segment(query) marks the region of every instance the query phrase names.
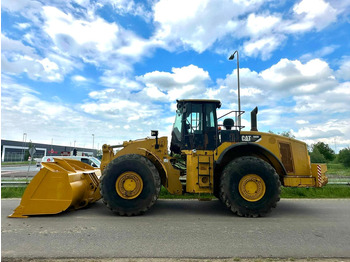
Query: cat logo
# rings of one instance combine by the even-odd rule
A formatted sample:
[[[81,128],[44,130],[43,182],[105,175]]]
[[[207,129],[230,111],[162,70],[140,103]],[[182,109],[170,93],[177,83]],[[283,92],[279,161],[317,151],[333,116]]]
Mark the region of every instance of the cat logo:
[[[259,135],[241,135],[241,141],[244,142],[259,142],[261,138],[261,136]]]

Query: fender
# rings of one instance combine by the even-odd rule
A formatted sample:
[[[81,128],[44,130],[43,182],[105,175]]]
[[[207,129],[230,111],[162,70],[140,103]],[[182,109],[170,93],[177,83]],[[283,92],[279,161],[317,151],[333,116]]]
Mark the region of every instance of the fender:
[[[145,148],[136,148],[143,151],[144,151],[148,154],[152,156],[153,158],[154,156],[155,162],[156,160],[158,164],[160,164],[163,170],[165,175],[166,185],[168,185],[168,179],[169,181],[168,176],[167,169],[163,163],[161,159],[159,159],[159,157],[151,151]],[[158,171],[160,171],[159,168]],[[162,175],[161,173],[160,175]]]
[[[153,152],[145,148],[138,148],[138,150],[144,151],[146,155],[155,165],[158,171],[161,178],[162,184],[168,191],[169,193],[174,194],[181,195],[182,193],[182,185],[179,179],[180,175],[180,171],[174,169],[169,161],[165,163]]]
[[[228,147],[223,151],[219,157],[216,162],[216,165],[220,166],[221,164],[226,162],[228,160],[224,157],[231,155],[232,159],[238,157],[238,156],[249,155],[256,155],[264,156],[270,163],[275,169],[279,175],[283,177],[287,175],[286,169],[285,168],[280,159],[269,150],[262,146],[258,144],[250,142],[241,142],[232,145]],[[234,153],[239,152],[237,155]]]

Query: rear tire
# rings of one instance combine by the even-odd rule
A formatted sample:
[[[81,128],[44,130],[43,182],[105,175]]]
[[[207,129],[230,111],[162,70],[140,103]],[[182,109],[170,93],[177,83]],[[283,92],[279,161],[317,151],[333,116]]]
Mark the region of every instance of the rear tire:
[[[130,216],[143,214],[153,206],[159,195],[161,186],[159,173],[152,162],[150,160],[143,156],[135,154],[131,154],[121,156],[110,162],[103,172],[100,185],[100,188],[102,199],[105,205],[115,213],[119,215],[125,215]]]
[[[279,178],[274,168],[266,162],[259,158],[255,157],[241,157],[232,161],[224,168],[220,183],[220,198],[222,201],[231,211],[240,216],[253,217],[263,216],[270,212],[272,208],[276,207],[277,203],[280,199],[281,185]]]

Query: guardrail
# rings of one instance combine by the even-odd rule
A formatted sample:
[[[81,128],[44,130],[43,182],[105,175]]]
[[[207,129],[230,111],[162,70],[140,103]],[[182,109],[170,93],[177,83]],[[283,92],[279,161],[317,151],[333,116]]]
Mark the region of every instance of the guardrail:
[[[350,187],[350,182],[329,182],[326,184],[335,185],[349,185]]]
[[[22,187],[26,186],[31,182],[29,181],[1,181],[1,187]]]

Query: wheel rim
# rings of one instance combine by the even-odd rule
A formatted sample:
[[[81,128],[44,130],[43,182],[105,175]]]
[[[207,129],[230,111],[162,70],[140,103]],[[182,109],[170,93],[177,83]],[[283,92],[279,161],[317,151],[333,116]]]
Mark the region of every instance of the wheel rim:
[[[134,172],[129,171],[121,174],[118,178],[115,185],[117,194],[124,199],[133,199],[137,197],[141,194],[143,187],[143,183],[142,178],[138,174]]]
[[[265,195],[266,189],[265,183],[261,177],[255,174],[249,174],[247,175],[246,175],[240,180],[239,185],[239,192],[242,197],[246,200],[250,202],[254,202],[258,201]]]

